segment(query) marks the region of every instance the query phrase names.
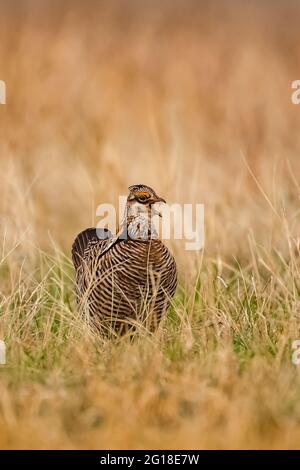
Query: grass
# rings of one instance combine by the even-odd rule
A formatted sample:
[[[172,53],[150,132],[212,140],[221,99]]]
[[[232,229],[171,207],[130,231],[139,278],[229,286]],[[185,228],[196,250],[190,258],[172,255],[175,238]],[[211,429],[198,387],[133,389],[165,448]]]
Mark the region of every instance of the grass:
[[[299,303],[299,271],[294,259],[283,262],[278,253],[269,254],[267,261],[260,259],[262,265],[271,264],[264,272],[236,262],[227,266],[223,275],[218,277],[215,261],[208,259],[188,288],[179,288],[170,312],[160,331],[154,335],[140,335],[133,344],[125,339],[112,342],[95,337],[79,317],[74,306],[71,262],[58,251],[52,256],[39,253],[36,270],[15,281],[10,294],[2,298],[1,307],[2,326],[8,346],[8,364],[1,367],[1,425],[1,447],[58,447],[62,448],[169,447],[223,448],[232,447],[297,447],[299,411],[299,372],[291,362],[291,343],[297,336],[299,329],[297,310]],[[6,278],[14,279],[15,275],[11,266],[4,265],[2,269]],[[258,253],[253,260],[258,264]]]
[[[7,84],[7,104],[0,107],[1,130],[0,269],[0,335],[7,343],[7,365],[0,367],[0,448],[298,448],[300,436],[300,368],[292,364],[292,342],[300,338],[299,165],[300,110],[290,102],[290,83],[297,78],[297,17],[299,7],[293,2],[278,2],[271,12],[257,1],[240,8],[233,2],[164,2],[159,10],[146,2],[142,8],[132,0],[127,2],[126,16],[116,2],[99,2],[88,9],[73,1],[72,13],[52,1],[43,11],[25,0],[20,14],[7,4],[0,20],[0,76]],[[117,203],[118,194],[126,194],[128,184],[147,183],[170,202],[205,204],[205,248],[200,253],[184,251],[184,241],[168,241],[179,268],[179,287],[167,317],[154,336],[141,331],[133,343],[125,338],[109,342],[90,331],[76,310],[70,252],[71,243],[79,231],[96,223],[95,207],[102,202]]]

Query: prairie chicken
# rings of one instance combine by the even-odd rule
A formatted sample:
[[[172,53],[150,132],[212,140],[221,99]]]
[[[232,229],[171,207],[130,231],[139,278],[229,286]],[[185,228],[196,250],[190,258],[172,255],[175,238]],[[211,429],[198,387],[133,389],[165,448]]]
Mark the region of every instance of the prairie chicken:
[[[91,323],[95,327],[103,333],[118,335],[135,330],[136,324],[143,325],[147,330],[154,331],[168,308],[176,289],[177,281],[177,272],[175,260],[167,248],[159,238],[151,220],[154,215],[161,215],[154,209],[153,205],[158,202],[165,202],[153,189],[144,185],[129,186],[129,194],[127,199],[124,220],[117,235],[113,237],[109,230],[90,228],[80,233],[75,240],[72,247],[72,257],[76,273],[76,285],[77,297],[80,307]]]

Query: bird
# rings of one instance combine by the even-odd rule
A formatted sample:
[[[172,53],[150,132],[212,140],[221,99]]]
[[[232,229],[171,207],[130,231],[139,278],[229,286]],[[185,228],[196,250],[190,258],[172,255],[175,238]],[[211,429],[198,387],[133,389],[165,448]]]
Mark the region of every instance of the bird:
[[[98,332],[106,336],[118,337],[138,331],[155,332],[168,309],[176,290],[178,277],[176,262],[170,251],[159,238],[153,223],[154,216],[162,214],[154,207],[158,203],[167,203],[151,187],[143,184],[130,185],[123,220],[115,237],[107,228],[89,228],[79,233],[72,246],[72,258],[76,274],[75,287],[78,305],[91,326]]]

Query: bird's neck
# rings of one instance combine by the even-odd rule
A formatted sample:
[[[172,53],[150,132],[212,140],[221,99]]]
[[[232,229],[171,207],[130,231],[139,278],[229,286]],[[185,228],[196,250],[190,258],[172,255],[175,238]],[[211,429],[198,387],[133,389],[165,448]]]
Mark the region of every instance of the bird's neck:
[[[132,205],[127,205],[125,212],[125,217],[123,223],[123,230],[126,226],[128,237],[134,240],[148,240],[158,238],[158,236],[153,219],[153,215],[150,207],[143,206],[139,204],[134,204]]]

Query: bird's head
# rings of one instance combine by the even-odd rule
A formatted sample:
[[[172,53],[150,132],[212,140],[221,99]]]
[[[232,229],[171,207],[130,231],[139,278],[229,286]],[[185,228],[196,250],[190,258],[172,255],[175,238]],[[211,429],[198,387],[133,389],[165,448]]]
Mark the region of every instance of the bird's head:
[[[161,216],[162,215],[151,206],[157,203],[167,203],[164,199],[158,196],[152,188],[145,185],[140,184],[136,185],[133,185],[128,188],[130,192],[127,199],[127,205],[130,207],[135,207],[141,213],[145,212],[149,212],[153,215],[157,215]]]

